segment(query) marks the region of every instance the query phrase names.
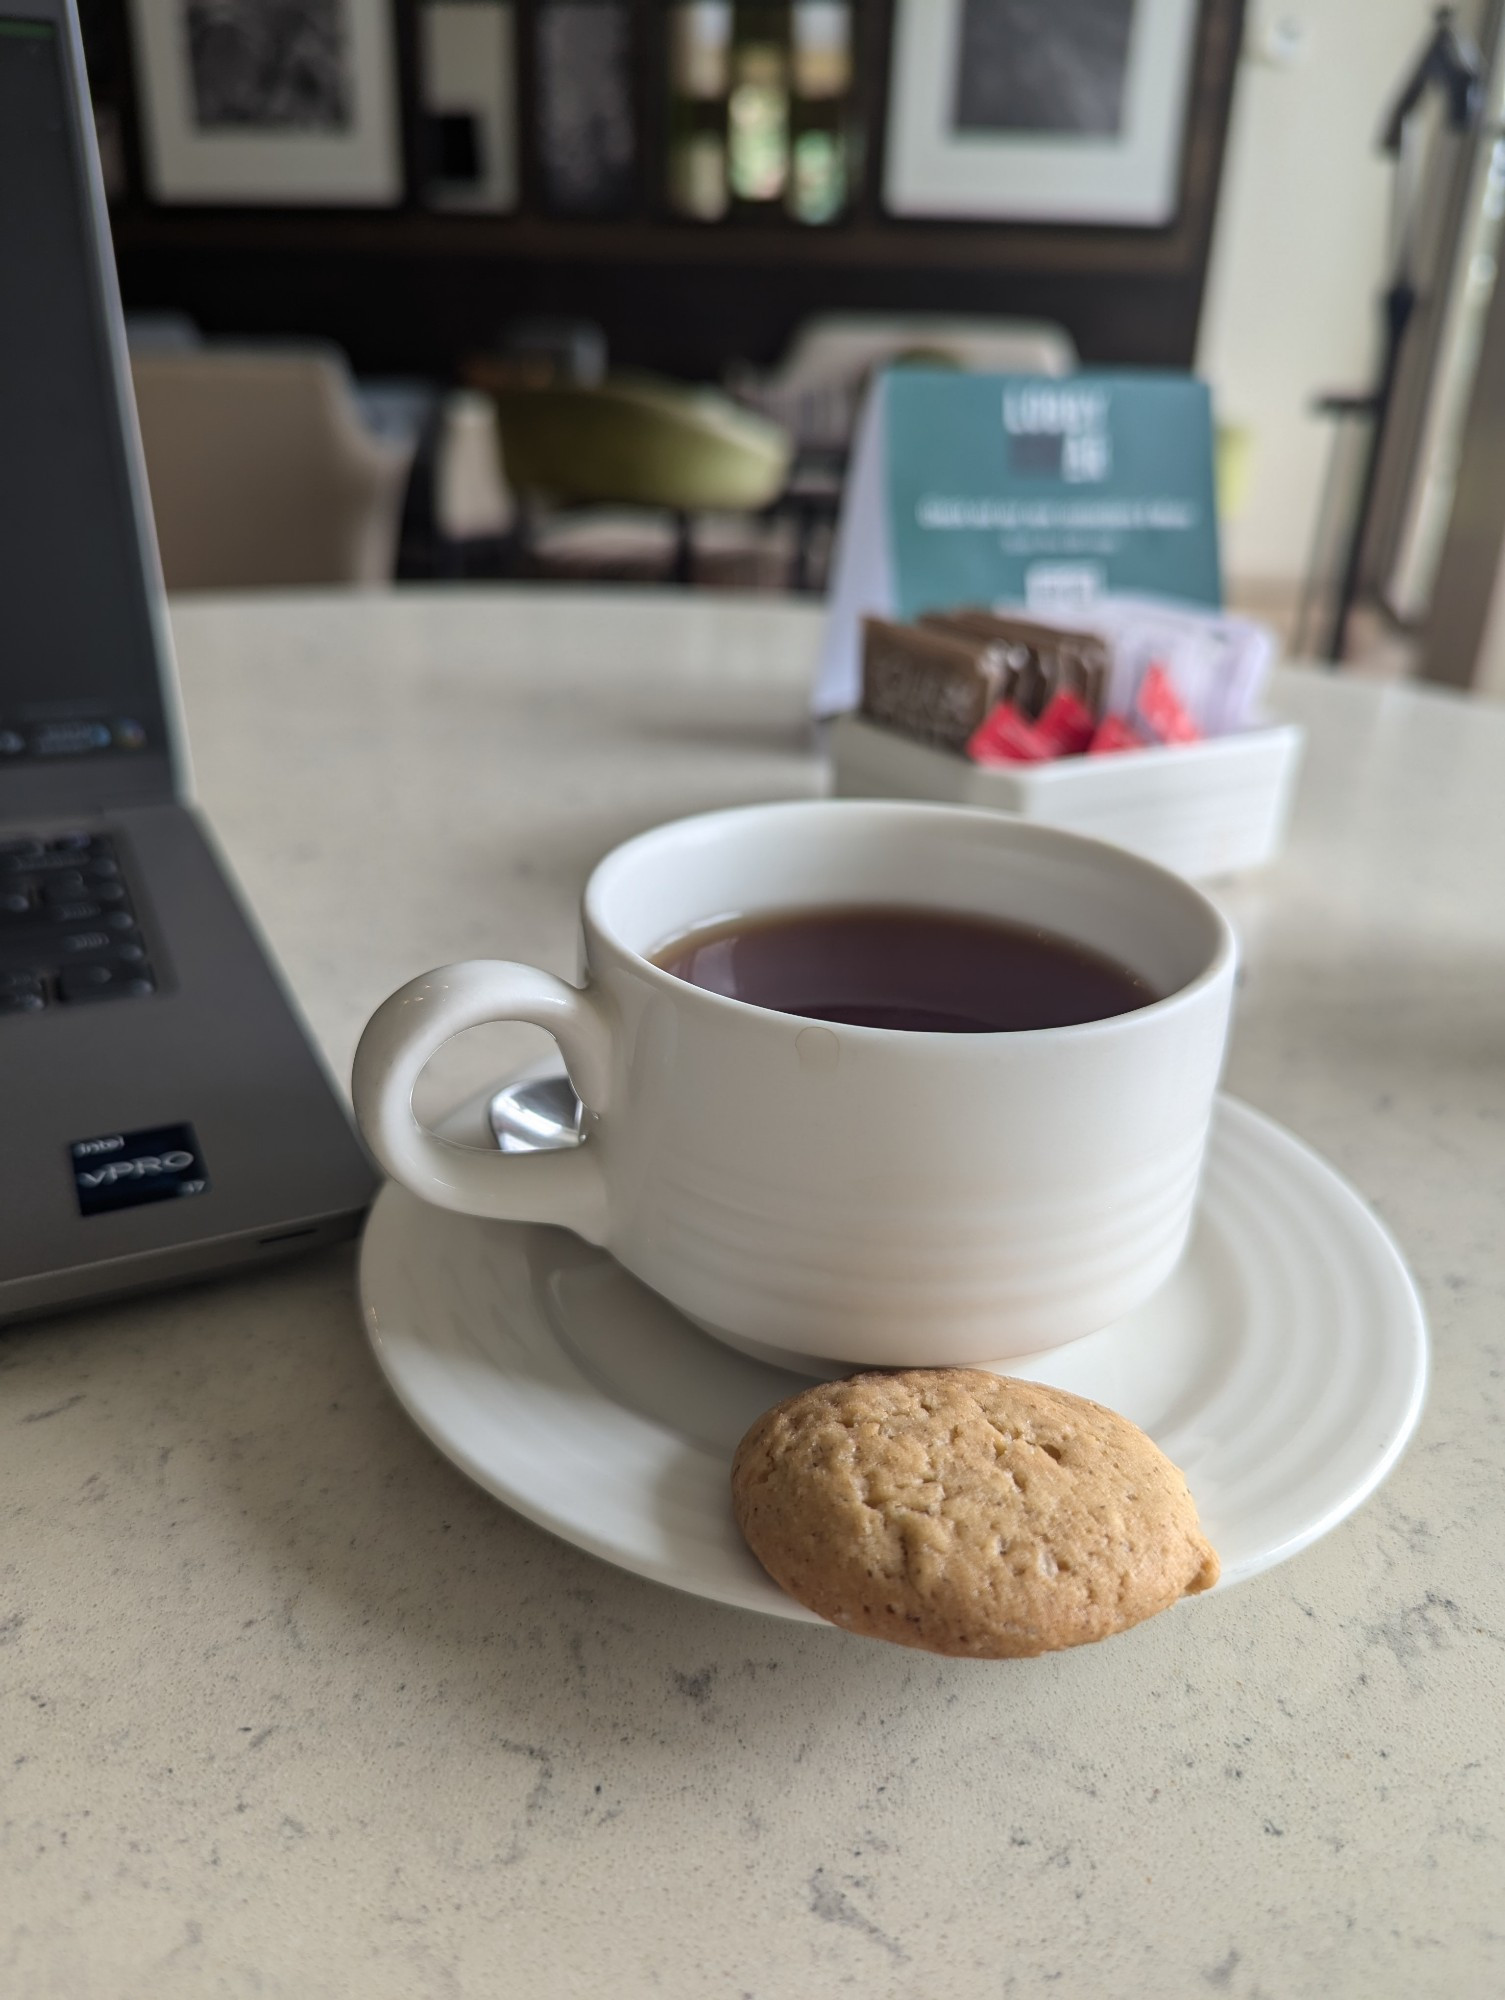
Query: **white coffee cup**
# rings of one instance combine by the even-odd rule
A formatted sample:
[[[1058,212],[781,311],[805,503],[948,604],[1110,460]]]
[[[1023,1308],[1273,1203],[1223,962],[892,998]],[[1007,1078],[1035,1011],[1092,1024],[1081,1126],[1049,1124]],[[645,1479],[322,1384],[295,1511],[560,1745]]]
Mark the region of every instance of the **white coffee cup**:
[[[996,1360],[1058,1346],[1112,1322],[1148,1298],[1175,1267],[1189,1231],[1230,1015],[1236,948],[1225,918],[1188,882],[1112,846],[993,813],[911,803],[834,801],[755,806],[668,824],[620,846],[594,870],[583,898],[584,982],[579,988],[524,964],[476,960],[432,971],[392,995],[366,1027],[354,1064],[354,1105],[368,1144],[391,1175],[424,1200],[477,1216],[559,1224],[608,1249],[625,1267],[721,1340],[788,1364],[943,1365]],[[944,1034],[817,1023],[708,992],[658,967],[650,954],[719,918],[855,905],[921,907],[1039,925],[1108,954],[1167,996],[1134,1011],[1087,1024],[1017,1032]],[[411,1105],[422,1066],[450,1036],[492,1020],[533,1022],[554,1034],[586,1111],[581,1146],[527,1158],[459,1147],[418,1126]]]

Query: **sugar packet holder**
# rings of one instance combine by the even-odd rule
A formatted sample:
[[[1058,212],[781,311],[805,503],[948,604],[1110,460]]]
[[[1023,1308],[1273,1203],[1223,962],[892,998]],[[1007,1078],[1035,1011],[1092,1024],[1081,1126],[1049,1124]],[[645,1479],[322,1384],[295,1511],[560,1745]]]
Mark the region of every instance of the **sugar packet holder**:
[[[1264,865],[1279,852],[1292,806],[1305,736],[1299,724],[1267,723],[1199,742],[1136,749],[1123,755],[1069,756],[1047,761],[981,764],[853,712],[835,718],[830,726],[831,789],[836,797],[917,799],[994,809],[1116,843],[1193,880],[1214,879]]]
[[[1111,650],[1102,636],[981,609],[925,615],[912,625],[870,616],[863,621],[861,709],[869,717],[908,736],[984,763],[1042,762],[1063,756],[1102,754],[1156,742],[1192,743],[1200,734],[1165,671],[1152,665],[1133,691],[1127,713],[1109,713],[1106,706],[1115,675]]]

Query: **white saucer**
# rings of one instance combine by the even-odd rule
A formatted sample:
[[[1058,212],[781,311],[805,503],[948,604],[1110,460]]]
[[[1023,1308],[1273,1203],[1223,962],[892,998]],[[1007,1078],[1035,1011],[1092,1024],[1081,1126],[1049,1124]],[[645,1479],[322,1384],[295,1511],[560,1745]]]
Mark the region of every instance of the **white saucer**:
[[[472,1220],[435,1209],[391,1184],[380,1194],[366,1227],[358,1283],[377,1361],[411,1416],[443,1453],[487,1490],[559,1536],[623,1568],[711,1599],[794,1619],[815,1619],[766,1578],[741,1541],[729,1508],[728,1473],[734,1446],[758,1413],[808,1382],[718,1345],[595,1249],[561,1230]],[[1155,1299],[1119,1324],[1067,1347],[1001,1369],[1092,1397],[1137,1422],[1185,1472],[1228,1586],[1295,1554],[1358,1508],[1395,1463],[1420,1414],[1426,1378],[1426,1331],[1420,1303],[1398,1250],[1362,1199],[1308,1148],[1240,1102],[1220,1099],[1193,1240],[1178,1272]],[[485,1143],[484,1099],[449,1121],[449,1136]]]

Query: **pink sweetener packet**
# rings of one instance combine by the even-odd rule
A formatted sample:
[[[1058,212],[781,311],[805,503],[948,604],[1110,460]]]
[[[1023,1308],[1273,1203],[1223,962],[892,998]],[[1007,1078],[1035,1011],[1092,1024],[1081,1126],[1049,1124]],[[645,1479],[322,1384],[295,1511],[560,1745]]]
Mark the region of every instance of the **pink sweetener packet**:
[[[1155,662],[1145,672],[1134,700],[1133,717],[1151,740],[1162,744],[1189,743],[1203,740],[1202,733],[1194,724],[1177,694],[1169,674],[1161,664]]]
[[[1048,761],[1059,754],[1037,724],[1028,721],[1007,703],[998,703],[968,739],[965,752],[972,761],[986,765],[991,764]]]
[[[1094,716],[1084,700],[1070,689],[1060,688],[1050,699],[1034,726],[1038,734],[1052,746],[1051,754],[1058,757],[1082,754],[1087,750],[1094,736],[1096,725]]]
[[[1107,716],[1097,727],[1087,749],[1087,755],[1101,755],[1146,747],[1144,738],[1123,717]]]

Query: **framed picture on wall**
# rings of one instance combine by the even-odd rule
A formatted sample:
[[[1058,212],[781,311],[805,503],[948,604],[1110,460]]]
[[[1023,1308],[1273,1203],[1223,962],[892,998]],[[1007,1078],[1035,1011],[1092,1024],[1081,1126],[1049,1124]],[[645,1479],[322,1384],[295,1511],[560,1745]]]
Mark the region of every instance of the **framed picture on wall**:
[[[129,0],[146,172],[150,192],[159,202],[277,205],[391,205],[403,194],[389,0]]]
[[[1199,0],[897,0],[888,107],[884,185],[886,207],[895,215],[1160,228],[1175,220]]]
[[[516,39],[513,0],[425,0],[419,15],[420,103],[424,202],[431,208],[498,213],[514,209],[518,196]]]
[[[539,178],[546,208],[556,215],[598,216],[619,213],[629,208],[635,196],[638,146],[634,83],[634,8],[630,0],[539,0],[535,18],[535,112]]]

